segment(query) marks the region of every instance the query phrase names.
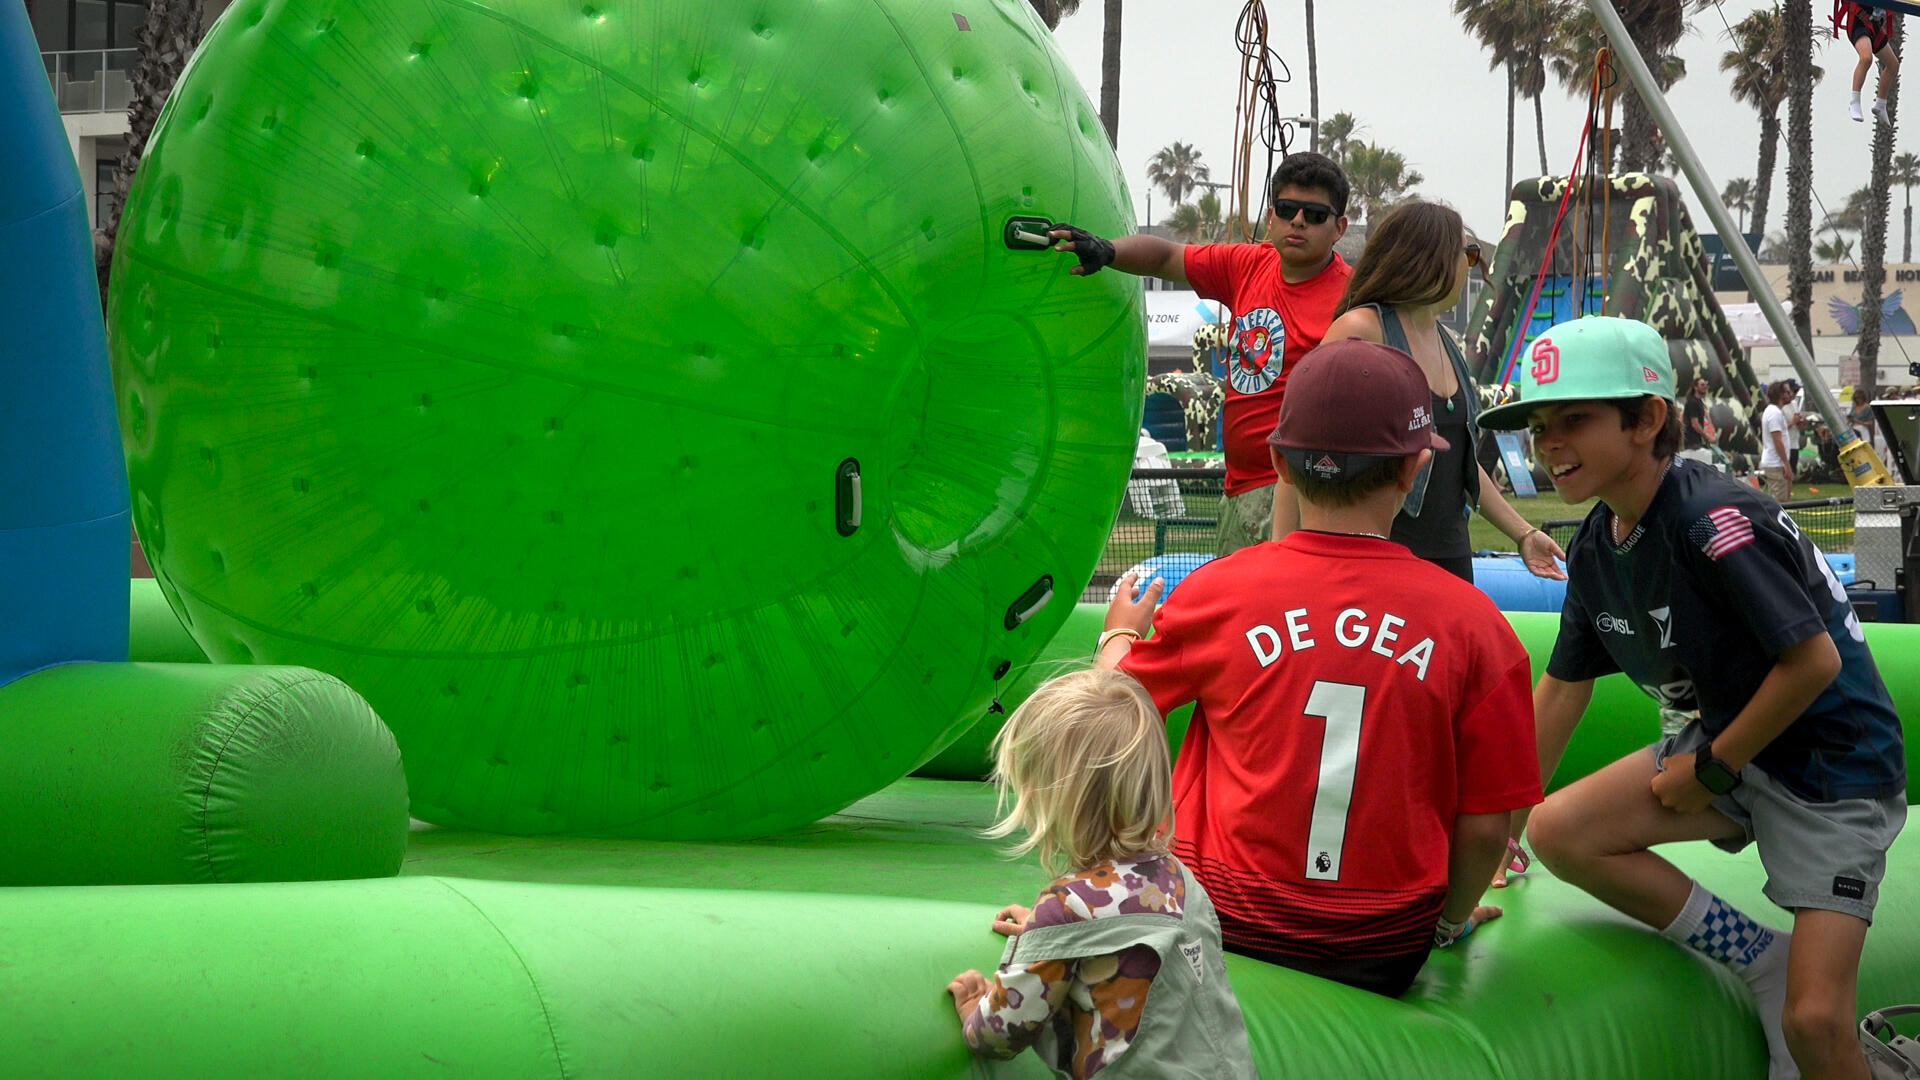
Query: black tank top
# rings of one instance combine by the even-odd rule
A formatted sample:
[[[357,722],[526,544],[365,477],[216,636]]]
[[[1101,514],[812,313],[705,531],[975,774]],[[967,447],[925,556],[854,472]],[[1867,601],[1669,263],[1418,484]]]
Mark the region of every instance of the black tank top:
[[[1449,450],[1436,452],[1419,516],[1397,515],[1389,538],[1406,546],[1414,555],[1431,560],[1464,558],[1471,555],[1468,511],[1470,496],[1477,496],[1477,463],[1473,455],[1468,398],[1472,384],[1463,371],[1464,363],[1454,363],[1457,387],[1451,399],[1432,394],[1435,427],[1449,445]],[[1396,312],[1388,305],[1372,305],[1380,316],[1384,343],[1412,354],[1410,344]],[[1452,345],[1443,330],[1441,341],[1451,363],[1454,359]]]

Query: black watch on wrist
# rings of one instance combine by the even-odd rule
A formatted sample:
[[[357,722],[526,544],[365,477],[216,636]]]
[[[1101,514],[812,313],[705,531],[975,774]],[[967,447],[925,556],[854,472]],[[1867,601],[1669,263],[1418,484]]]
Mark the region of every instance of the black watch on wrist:
[[[1694,762],[1695,778],[1703,787],[1716,796],[1728,794],[1741,784],[1741,776],[1725,763],[1713,757],[1710,746],[1704,746],[1696,752]]]

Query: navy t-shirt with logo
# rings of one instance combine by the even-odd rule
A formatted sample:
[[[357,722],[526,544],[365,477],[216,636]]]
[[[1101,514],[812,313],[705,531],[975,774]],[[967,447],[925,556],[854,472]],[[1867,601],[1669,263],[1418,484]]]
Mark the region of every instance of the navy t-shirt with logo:
[[[1621,671],[1668,709],[1697,715],[1707,734],[1717,737],[1746,706],[1783,651],[1823,631],[1832,638],[1841,659],[1841,672],[1798,719],[1756,755],[1753,763],[1801,797],[1814,802],[1901,795],[1906,788],[1902,727],[1843,588],[1816,547],[1772,498],[1696,463],[1676,458],[1636,529],[1617,546],[1611,539],[1613,514],[1601,503],[1590,512],[1569,547],[1568,592],[1559,633],[1547,672],[1562,681],[1582,681]]]

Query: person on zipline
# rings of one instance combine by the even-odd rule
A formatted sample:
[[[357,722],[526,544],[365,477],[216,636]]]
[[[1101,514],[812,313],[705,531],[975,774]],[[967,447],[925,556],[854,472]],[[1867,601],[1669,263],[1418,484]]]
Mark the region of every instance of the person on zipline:
[[[1849,114],[1856,123],[1862,121],[1861,92],[1874,58],[1879,57],[1880,70],[1873,111],[1881,123],[1890,123],[1887,107],[1888,96],[1898,74],[1899,58],[1890,45],[1894,21],[1898,16],[1890,10],[1848,0],[1836,0],[1833,18],[1834,34],[1837,38],[1844,27],[1859,57],[1853,75]]]

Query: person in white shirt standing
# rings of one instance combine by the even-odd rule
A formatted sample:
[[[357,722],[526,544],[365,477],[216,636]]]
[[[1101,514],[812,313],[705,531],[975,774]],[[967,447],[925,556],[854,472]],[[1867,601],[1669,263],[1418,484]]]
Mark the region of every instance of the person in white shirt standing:
[[[1793,476],[1792,457],[1788,448],[1788,432],[1793,422],[1785,407],[1800,391],[1796,380],[1788,379],[1772,384],[1767,393],[1768,404],[1761,421],[1761,452],[1760,463],[1765,480],[1765,490],[1777,501],[1783,503],[1791,500]]]

